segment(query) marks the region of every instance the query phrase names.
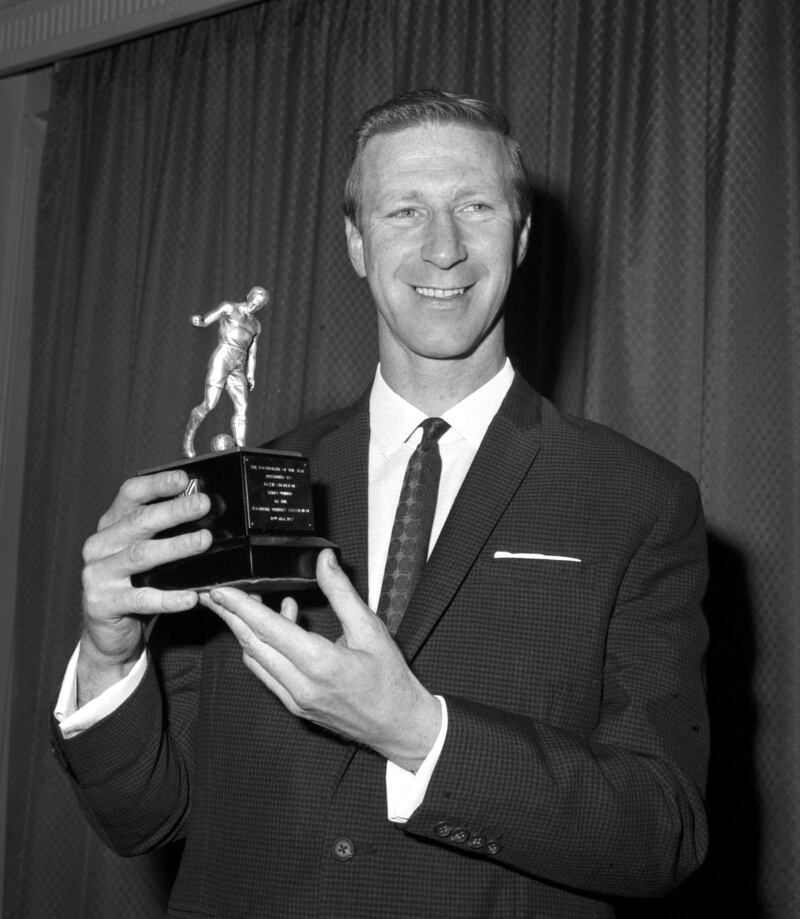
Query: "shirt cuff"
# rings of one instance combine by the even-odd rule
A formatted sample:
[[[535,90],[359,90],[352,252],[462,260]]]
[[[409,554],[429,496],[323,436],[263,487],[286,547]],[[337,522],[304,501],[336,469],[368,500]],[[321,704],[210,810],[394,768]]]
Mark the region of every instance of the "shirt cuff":
[[[69,739],[93,726],[116,709],[132,694],[142,681],[147,669],[147,652],[145,648],[129,674],[80,708],[77,708],[77,662],[79,650],[78,645],[70,658],[56,703],[54,714],[65,740]]]
[[[436,696],[441,706],[441,727],[434,745],[417,772],[411,772],[387,760],[386,770],[387,814],[389,821],[396,823],[406,823],[423,800],[443,747],[448,727],[448,715],[445,700],[440,696]]]

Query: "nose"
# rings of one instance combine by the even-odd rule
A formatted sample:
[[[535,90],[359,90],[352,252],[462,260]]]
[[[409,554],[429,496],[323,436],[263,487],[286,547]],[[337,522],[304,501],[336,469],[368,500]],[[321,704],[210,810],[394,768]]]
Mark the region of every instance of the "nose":
[[[467,251],[458,224],[450,212],[444,213],[435,213],[430,219],[427,225],[421,252],[422,259],[443,270],[448,269],[465,260],[467,256]]]

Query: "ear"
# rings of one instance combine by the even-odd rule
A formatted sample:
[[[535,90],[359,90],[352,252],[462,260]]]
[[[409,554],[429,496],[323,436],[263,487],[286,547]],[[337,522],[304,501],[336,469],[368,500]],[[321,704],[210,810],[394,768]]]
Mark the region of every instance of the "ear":
[[[361,233],[352,221],[347,216],[345,219],[345,227],[347,240],[348,252],[351,262],[355,270],[359,277],[366,277],[366,272],[363,248],[363,239]]]
[[[524,259],[527,252],[531,225],[531,216],[529,214],[519,232],[516,244],[516,266],[518,267]]]

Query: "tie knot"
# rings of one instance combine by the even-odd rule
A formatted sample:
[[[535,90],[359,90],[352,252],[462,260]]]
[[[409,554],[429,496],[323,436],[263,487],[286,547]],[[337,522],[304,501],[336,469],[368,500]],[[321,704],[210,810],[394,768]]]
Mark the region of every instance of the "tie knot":
[[[422,438],[420,443],[420,447],[423,451],[429,449],[450,427],[449,423],[442,419],[437,417],[425,419],[420,425],[422,429]]]

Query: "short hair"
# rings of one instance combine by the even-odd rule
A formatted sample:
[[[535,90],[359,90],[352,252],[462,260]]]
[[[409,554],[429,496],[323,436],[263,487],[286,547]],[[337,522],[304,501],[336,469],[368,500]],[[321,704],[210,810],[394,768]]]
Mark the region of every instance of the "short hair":
[[[467,96],[435,89],[414,89],[398,96],[365,111],[350,138],[350,165],[345,184],[344,214],[360,229],[362,204],[361,185],[361,162],[365,145],[375,135],[397,131],[420,124],[465,124],[494,133],[502,139],[509,158],[516,224],[519,229],[531,211],[531,189],[530,170],[526,154],[520,145],[510,134],[510,124],[503,112],[491,103]]]

